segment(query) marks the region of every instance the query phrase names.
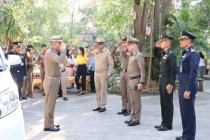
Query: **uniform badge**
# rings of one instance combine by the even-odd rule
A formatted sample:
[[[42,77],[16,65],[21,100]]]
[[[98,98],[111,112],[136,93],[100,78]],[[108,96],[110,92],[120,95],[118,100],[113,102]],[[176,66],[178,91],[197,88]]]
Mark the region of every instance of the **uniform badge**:
[[[18,73],[21,71],[17,70]]]
[[[191,49],[191,52],[195,52],[195,50],[193,49]]]
[[[186,57],[186,54],[185,54],[181,57],[184,58]]]

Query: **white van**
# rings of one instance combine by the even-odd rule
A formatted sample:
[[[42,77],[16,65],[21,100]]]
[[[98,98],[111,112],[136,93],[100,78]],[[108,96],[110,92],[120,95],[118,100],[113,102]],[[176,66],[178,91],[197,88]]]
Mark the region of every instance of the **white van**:
[[[0,46],[0,140],[25,140],[25,132],[24,125],[23,114],[21,106],[19,99],[19,96],[17,86],[13,80],[9,69],[9,62],[11,65],[11,63],[15,64],[17,62],[13,61],[12,63],[12,56],[10,62],[6,61],[2,50]]]

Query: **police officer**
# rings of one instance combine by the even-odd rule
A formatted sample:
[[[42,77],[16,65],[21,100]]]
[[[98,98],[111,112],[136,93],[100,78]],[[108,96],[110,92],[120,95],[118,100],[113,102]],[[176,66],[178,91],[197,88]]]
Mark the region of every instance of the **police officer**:
[[[128,86],[130,95],[131,103],[131,107],[130,120],[124,122],[128,124],[128,126],[135,126],[140,124],[141,105],[141,97],[139,92],[143,89],[143,87],[145,80],[145,65],[144,58],[142,54],[139,50],[138,48],[139,40],[138,40],[135,38],[131,37],[127,37],[127,42],[128,50],[130,53],[130,55],[128,63],[128,67],[127,72],[129,81],[128,82]]]
[[[5,56],[8,60],[9,55],[16,55],[20,57],[20,64],[15,65],[11,65],[10,70],[11,74],[13,78],[13,79],[17,85],[19,94],[19,98],[21,98],[21,89],[22,87],[24,74],[22,65],[21,64],[20,48],[21,47],[17,44],[20,42],[13,42],[10,46],[9,50],[10,49],[12,49],[8,51],[5,55]]]
[[[179,61],[178,77],[179,81],[179,86],[178,88],[179,92],[179,96],[180,110],[181,114],[183,131],[181,137],[176,137],[176,140],[195,140],[196,124],[195,107],[194,109],[195,101],[195,97],[198,89],[198,85],[196,79],[198,72],[199,61],[200,59],[198,51],[194,48],[193,43],[194,41],[197,37],[191,33],[186,31],[182,31],[181,33],[180,42],[180,47],[184,49],[182,53],[182,55]]]
[[[130,96],[128,88],[128,74],[127,76],[128,61],[129,57],[126,43],[127,39],[127,37],[125,36],[123,36],[121,41],[118,43],[116,45],[113,49],[111,53],[112,56],[120,56],[121,65],[120,80],[120,86],[122,101],[122,109],[119,113],[118,111],[119,116],[120,114],[124,114],[124,116],[126,116],[130,115],[131,106],[130,103]],[[121,45],[122,47],[123,48],[119,50],[121,51],[116,51]]]
[[[163,50],[161,57],[160,68],[160,88],[159,86],[160,92],[160,98],[161,110],[162,120],[161,125],[155,126],[159,131],[165,131],[170,130],[172,129],[173,115],[174,110],[173,103],[173,90],[175,85],[175,81],[177,72],[177,62],[175,54],[172,51],[170,47],[171,47],[171,43],[173,39],[173,37],[163,33],[161,38],[163,38],[161,40],[156,43],[156,47],[161,47]]]
[[[26,51],[27,51],[26,55],[27,63],[27,69],[26,84],[26,90],[25,94],[21,95],[24,96],[21,98],[26,98],[26,96],[29,96],[29,98],[33,98],[32,88],[33,74],[32,76],[33,70],[33,68],[35,64],[34,60],[33,49],[34,51],[34,46],[32,45],[27,45]]]
[[[44,64],[44,56],[46,52],[47,48],[47,47],[44,43],[41,47],[41,53],[38,54],[37,62],[40,66],[40,70],[41,84],[42,95],[45,96],[45,94],[43,88],[43,83],[45,75]]]
[[[45,77],[43,85],[44,87],[44,91],[46,95],[45,109],[44,122],[44,131],[58,131],[60,130],[59,125],[54,125],[54,111],[56,102],[57,94],[58,94],[60,78],[61,74],[60,70],[59,63],[63,63],[65,61],[66,51],[66,45],[62,43],[62,36],[55,36],[50,38],[50,44],[52,46],[48,49],[44,57],[45,71]],[[56,54],[61,51],[60,56]]]
[[[113,68],[113,60],[112,58],[109,50],[104,48],[105,46],[105,42],[103,39],[99,38],[98,38],[88,51],[86,57],[94,56],[95,66],[95,77],[94,77],[96,92],[97,104],[97,108],[93,109],[93,111],[97,111],[102,112],[106,111],[107,97],[107,83],[109,80],[109,76],[110,78]]]
[[[26,80],[27,74],[27,65],[26,54],[26,50],[23,42],[21,40],[19,43],[20,47],[20,51],[21,61],[21,65],[23,70],[23,74],[24,78],[23,76],[23,82],[21,90],[22,98],[23,99],[27,99],[27,97],[22,96],[26,94],[25,93],[26,89],[25,91],[27,84]]]

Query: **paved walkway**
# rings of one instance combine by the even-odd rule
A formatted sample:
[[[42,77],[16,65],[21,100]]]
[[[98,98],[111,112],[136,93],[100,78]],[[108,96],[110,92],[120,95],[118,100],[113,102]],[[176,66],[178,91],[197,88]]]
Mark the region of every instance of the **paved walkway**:
[[[173,130],[165,132],[159,132],[152,126],[159,124],[161,120],[159,96],[154,96],[142,97],[142,104],[141,125],[133,127],[129,127],[123,123],[130,118],[122,116],[116,114],[121,108],[121,97],[117,95],[108,95],[108,100],[107,111],[103,113],[93,112],[92,109],[96,107],[95,94],[91,93],[85,96],[78,96],[70,91],[68,95],[69,101],[63,101],[62,99],[58,99],[56,104],[55,115],[55,123],[61,125],[61,131],[57,132],[44,132],[43,129],[44,103],[44,98],[41,93],[36,93],[34,98],[26,101],[22,101],[24,117],[25,121],[26,139],[29,140],[139,140],[174,140],[176,136],[181,135],[182,131],[180,113],[178,101],[177,94],[178,93],[174,94],[174,115]],[[204,81],[204,92],[198,92],[196,100],[197,128],[196,140],[208,140],[210,136],[210,81]],[[40,90],[35,90],[37,92]]]

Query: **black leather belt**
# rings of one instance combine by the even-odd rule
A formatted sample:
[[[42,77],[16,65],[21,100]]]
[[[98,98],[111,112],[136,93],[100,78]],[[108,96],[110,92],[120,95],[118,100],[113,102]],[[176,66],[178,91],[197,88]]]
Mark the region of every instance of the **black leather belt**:
[[[127,72],[127,69],[121,69],[122,72]]]
[[[67,70],[61,70],[61,72],[65,72]]]
[[[129,77],[129,81],[130,80],[136,79],[141,77],[140,74],[139,76]]]

